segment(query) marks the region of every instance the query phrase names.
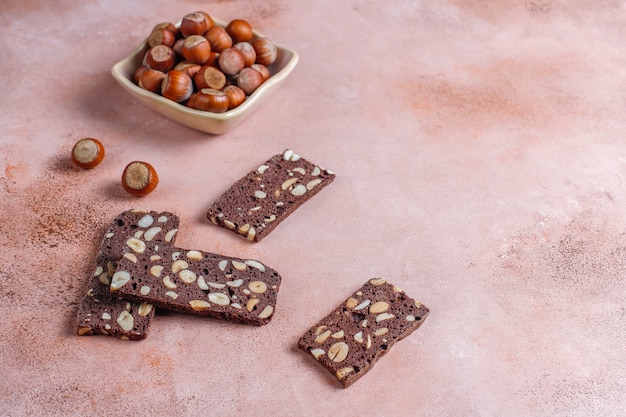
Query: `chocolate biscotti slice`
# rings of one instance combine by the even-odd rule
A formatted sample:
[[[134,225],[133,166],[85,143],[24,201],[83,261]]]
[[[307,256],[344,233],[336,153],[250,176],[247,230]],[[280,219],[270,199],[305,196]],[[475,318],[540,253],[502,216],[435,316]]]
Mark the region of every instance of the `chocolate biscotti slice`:
[[[298,348],[309,353],[330,372],[334,375],[345,388],[349,386],[368,372],[378,359],[388,352],[392,345],[417,329],[422,323],[429,313],[429,309],[420,303],[409,297],[397,287],[388,283],[382,278],[376,278],[368,281],[340,306],[305,333],[298,342]]]
[[[229,229],[245,237],[250,241],[259,241],[268,234],[283,220],[299,207],[333,181],[335,177],[334,173],[302,158],[291,150],[285,150],[282,154],[276,155],[239,180],[210,206],[207,215],[208,219],[215,224]]]
[[[155,242],[168,245],[174,244],[177,234],[180,221],[179,217],[169,212],[165,212],[159,213],[155,211],[139,210],[129,210],[122,213],[115,218],[105,234],[100,249],[106,260],[112,260],[117,261],[134,246],[145,246],[145,242]]]
[[[77,318],[77,335],[107,335],[134,340],[143,339],[147,336],[150,323],[154,315],[154,307],[148,303],[130,302],[122,299],[116,294],[111,294],[109,290],[110,281],[116,269],[118,261],[124,256],[133,257],[135,251],[145,248],[146,242],[167,245],[174,243],[179,225],[179,218],[171,213],[140,210],[130,210],[122,213],[115,218],[105,234],[98,253],[94,272],[90,278],[87,291],[78,309]]]
[[[77,322],[78,322],[78,335],[108,335],[124,339],[135,340],[143,339],[147,336],[150,323],[154,315],[154,309],[151,304],[131,302],[121,299],[116,295],[112,295],[108,289],[103,283],[109,281],[114,274],[116,261],[106,261],[103,255],[99,255],[97,265],[89,284],[88,290],[79,307]]]
[[[110,290],[125,298],[152,304],[160,308],[191,314],[211,316],[252,325],[263,325],[268,323],[274,315],[281,278],[277,272],[258,261],[227,257],[222,255],[178,248],[171,246],[148,245],[148,249],[136,253],[134,258],[126,256],[119,261],[117,269],[111,280]]]

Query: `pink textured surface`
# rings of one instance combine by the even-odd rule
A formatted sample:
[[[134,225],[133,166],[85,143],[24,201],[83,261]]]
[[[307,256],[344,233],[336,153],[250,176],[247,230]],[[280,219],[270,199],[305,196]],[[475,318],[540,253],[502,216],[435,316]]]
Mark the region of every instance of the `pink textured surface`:
[[[621,416],[626,408],[626,205],[625,178],[626,5],[616,0],[412,1],[209,1],[71,1],[41,2],[4,0],[0,17],[2,96],[0,103],[0,295],[0,414],[10,416],[154,415],[445,416]],[[75,337],[75,316],[104,227],[118,212],[135,207],[174,211],[182,218],[178,246],[263,260],[283,275],[277,314],[269,325],[257,328],[180,315],[157,317],[145,342],[125,342],[107,337]],[[246,122],[224,136],[209,136],[160,118],[124,92],[110,76],[110,67],[133,50],[155,24],[200,8],[224,20],[243,17],[269,37],[300,52],[301,62],[285,84]],[[370,277],[384,276],[432,309],[421,329],[395,346],[367,376],[345,391],[313,360],[295,349],[300,335]],[[337,173],[337,179],[258,244],[251,244],[205,220],[206,208],[234,181],[272,155],[288,147]],[[162,180],[154,194],[139,200],[124,193],[118,182],[125,164],[140,158],[156,167]],[[100,138],[108,151],[103,164],[88,172],[73,167],[68,156],[73,143],[85,135]]]

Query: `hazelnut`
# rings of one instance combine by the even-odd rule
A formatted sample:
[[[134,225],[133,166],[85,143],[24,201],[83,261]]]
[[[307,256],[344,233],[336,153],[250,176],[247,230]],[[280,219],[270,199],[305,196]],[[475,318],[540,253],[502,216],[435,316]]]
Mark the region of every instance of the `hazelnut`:
[[[179,70],[184,72],[192,78],[194,77],[196,73],[200,70],[202,66],[200,64],[196,64],[188,61],[182,61],[177,64],[174,68],[175,70]]]
[[[140,76],[147,70],[149,69],[147,66],[143,65],[141,65],[134,71],[133,76],[133,82],[136,84],[138,84]]]
[[[203,15],[204,16],[207,23],[207,30],[211,28],[216,25],[215,24],[213,18],[207,12],[203,11],[199,11],[196,13],[199,13]]]
[[[153,92],[160,92],[161,87],[163,80],[165,77],[165,73],[161,71],[156,70],[148,68],[144,71],[140,75],[137,83],[139,87],[147,90]]]
[[[237,86],[240,88],[248,95],[252,94],[264,81],[263,76],[260,72],[254,69],[250,68],[243,68],[239,73],[237,77]]]
[[[193,83],[191,77],[184,72],[179,70],[170,70],[165,76],[162,83],[161,90],[162,96],[177,102],[182,102],[188,99],[193,92]]]
[[[188,100],[185,102],[184,103],[185,106],[193,109],[197,109],[195,103],[196,98],[198,93],[197,92],[193,92],[195,93],[192,93]]]
[[[156,24],[153,28],[153,31],[160,29],[164,29],[169,31],[173,33],[176,36],[174,37],[178,36],[179,32],[177,27],[172,23],[168,21],[167,21]]]
[[[245,100],[246,96],[245,92],[237,86],[233,85],[229,85],[223,89],[224,93],[225,93],[229,100],[229,110],[237,107],[242,104]]]
[[[252,26],[247,21],[240,19],[234,19],[226,25],[226,30],[231,37],[235,43],[242,42],[246,42],[251,40],[253,36]]]
[[[250,67],[258,71],[262,74],[265,81],[270,78],[271,74],[269,70],[265,65],[259,64],[254,64]]]
[[[218,52],[214,52],[212,51],[207,62],[206,61],[204,65],[206,65],[214,67],[219,69],[219,65],[218,60],[220,54]]]
[[[257,63],[268,66],[275,62],[277,55],[277,47],[272,41],[267,38],[258,38],[250,42],[255,50],[257,58],[256,61]]]
[[[230,75],[235,75],[245,67],[245,57],[238,49],[229,48],[221,52],[218,58],[218,63],[220,68],[225,74]]]
[[[240,42],[233,45],[233,48],[238,50],[244,55],[245,61],[245,67],[249,67],[256,63],[256,53],[254,47],[248,42]]]
[[[71,157],[72,161],[78,166],[85,169],[90,169],[100,164],[105,156],[105,148],[99,140],[92,138],[85,138],[78,141],[74,146],[72,150]]]
[[[195,106],[198,110],[202,110],[217,113],[222,113],[229,109],[229,99],[225,92],[213,89],[207,88],[199,91],[196,96],[194,102]]]
[[[158,45],[164,45],[172,47],[176,39],[174,33],[166,29],[154,29],[147,39],[147,42],[150,47],[154,47]]]
[[[203,66],[196,74],[194,77],[194,81],[195,87],[199,90],[206,88],[210,88],[220,90],[226,85],[226,78],[225,74],[218,69],[211,66]]]
[[[127,165],[122,174],[122,187],[129,193],[136,196],[144,196],[152,192],[157,186],[159,180],[155,169],[149,163],[138,161],[134,161]]]
[[[198,35],[191,35],[184,40],[181,51],[185,59],[191,62],[198,64],[204,64],[209,58],[211,51],[211,47],[208,41],[204,36]]]
[[[205,34],[206,39],[209,41],[212,50],[216,52],[221,52],[233,46],[233,41],[230,36],[225,29],[219,26],[214,26],[208,30]]]
[[[210,28],[208,19],[206,14],[202,12],[194,12],[186,15],[182,18],[179,30],[183,37],[187,37],[193,35],[202,35]]]
[[[177,56],[182,56],[182,47],[184,43],[185,39],[186,38],[179,38],[178,40],[177,38],[172,47],[172,49]]]
[[[177,61],[176,55],[173,50],[169,47],[165,45],[158,45],[148,50],[144,58],[144,64],[150,68],[164,72],[166,72],[173,68],[176,65]]]

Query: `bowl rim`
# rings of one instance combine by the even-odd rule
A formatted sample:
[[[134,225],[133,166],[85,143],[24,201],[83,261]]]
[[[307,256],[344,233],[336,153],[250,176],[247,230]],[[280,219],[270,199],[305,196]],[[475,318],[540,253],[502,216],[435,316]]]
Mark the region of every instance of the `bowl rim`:
[[[148,37],[146,37],[133,52],[114,64],[111,70],[113,77],[127,89],[140,96],[148,100],[157,102],[165,106],[178,113],[218,121],[227,121],[241,116],[253,108],[256,102],[268,90],[285,79],[290,74],[297,64],[299,60],[299,55],[295,50],[283,46],[274,42],[279,52],[280,53],[289,55],[287,61],[284,66],[256,89],[240,106],[222,113],[217,113],[194,109],[185,106],[179,103],[152,92],[139,87],[132,80],[125,76],[122,68],[128,66],[142,54],[147,46]],[[212,17],[216,25],[225,27],[228,23]],[[255,38],[267,37],[253,28],[253,34]],[[175,24],[177,28],[180,27],[181,19]]]

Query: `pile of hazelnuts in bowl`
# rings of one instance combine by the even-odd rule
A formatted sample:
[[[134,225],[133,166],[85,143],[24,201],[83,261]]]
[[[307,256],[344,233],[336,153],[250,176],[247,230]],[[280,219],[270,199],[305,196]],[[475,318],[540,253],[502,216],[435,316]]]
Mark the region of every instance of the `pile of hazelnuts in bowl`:
[[[133,80],[138,86],[193,109],[217,113],[222,113],[237,107],[262,84],[272,76],[268,67],[277,60],[277,47],[269,38],[255,36],[251,26],[247,21],[240,19],[233,20],[223,27],[215,23],[213,19],[208,13],[200,11],[186,14],[177,26],[169,22],[158,23],[147,38],[147,50],[140,65],[133,74]]]

